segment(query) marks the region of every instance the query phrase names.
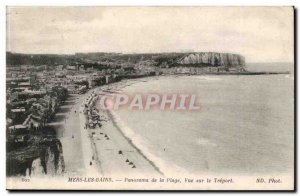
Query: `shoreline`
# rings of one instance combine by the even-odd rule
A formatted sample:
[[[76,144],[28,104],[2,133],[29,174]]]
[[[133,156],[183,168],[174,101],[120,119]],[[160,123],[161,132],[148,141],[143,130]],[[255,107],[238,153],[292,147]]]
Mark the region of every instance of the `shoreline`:
[[[143,159],[149,159],[149,157],[145,156],[143,152],[137,152],[141,150],[132,143],[132,138],[125,136],[119,125],[115,121],[114,116],[108,111],[100,111],[100,116],[104,117],[108,119],[101,128],[88,130],[88,134],[82,136],[80,137],[86,138],[85,141],[89,141],[90,149],[85,148],[86,150],[91,151],[92,156],[96,157],[95,161],[99,168],[98,169],[102,175],[112,174],[113,169],[109,167],[107,163],[104,163],[111,161],[116,162],[121,161],[113,155],[108,154],[106,151],[118,151],[115,149],[121,147],[117,145],[111,145],[110,144],[111,148],[107,148],[105,143],[98,133],[101,132],[101,133],[109,135],[110,139],[112,140],[113,135],[110,134],[113,132],[117,132],[121,133],[122,137],[118,136],[115,140],[114,143],[129,143],[129,146],[133,147],[137,157],[141,157]],[[136,83],[142,82],[146,82],[149,80],[168,77],[174,77],[187,76],[184,74],[180,74],[176,75],[165,75],[145,77],[132,79],[127,79],[101,86],[96,87],[89,90],[89,91],[82,95],[85,99],[90,96],[91,92],[95,91],[97,95],[101,96],[104,95],[111,95],[117,93],[126,87]],[[147,160],[148,164],[161,174],[165,172],[160,171],[160,168],[153,163],[152,160]],[[83,134],[83,123],[81,120],[80,126],[81,134]],[[188,75],[191,76],[204,76],[209,74],[205,74],[203,75]],[[118,171],[116,163],[114,164],[114,169]],[[212,75],[221,75],[219,74],[210,74]],[[119,167],[124,169],[123,166]],[[89,160],[85,160],[86,163]],[[88,164],[84,164],[88,167]],[[230,75],[229,73],[225,75]],[[95,137],[93,134],[94,131]],[[102,142],[102,144],[98,144]]]
[[[133,148],[135,148],[138,153],[145,159],[148,161],[151,166],[155,168],[156,171],[160,174],[164,176],[164,174],[161,170],[153,161],[148,158],[145,154],[135,143],[132,138],[128,137],[122,129],[120,125],[116,122],[116,118],[115,118],[113,113],[112,112],[108,110],[107,113],[110,118],[111,119],[113,124],[117,129],[123,136],[125,140],[126,140],[131,144]]]
[[[91,141],[95,147],[94,153],[99,153],[95,155],[101,160],[98,160],[102,163],[103,175],[116,175],[116,171],[120,170],[121,171],[128,176],[139,175],[141,172],[156,176],[156,175],[163,176],[163,172],[145,155],[137,145],[135,145],[131,138],[126,135],[116,120],[115,116],[109,111],[101,111],[101,109],[98,113],[101,117],[107,119],[106,122],[102,123],[103,127],[89,130],[91,134],[92,132]],[[103,86],[102,88],[98,88],[96,92],[97,96],[108,95],[108,96],[117,93],[124,88],[133,84],[141,82],[145,82],[145,78],[139,78],[135,79],[128,79],[107,85]],[[107,137],[103,142],[103,138],[99,138],[101,134],[109,137],[109,140],[107,142]],[[116,163],[110,166],[109,162],[113,162]],[[100,135],[96,134],[99,133]]]

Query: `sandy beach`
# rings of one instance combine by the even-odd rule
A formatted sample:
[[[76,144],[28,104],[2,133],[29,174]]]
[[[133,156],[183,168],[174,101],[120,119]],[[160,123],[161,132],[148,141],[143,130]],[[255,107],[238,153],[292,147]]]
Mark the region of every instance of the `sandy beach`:
[[[140,175],[141,173],[148,174],[152,176],[163,174],[155,164],[150,160],[147,157],[123,132],[120,128],[119,122],[116,120],[115,115],[109,111],[104,111],[100,110],[99,114],[101,118],[102,127],[98,127],[93,129],[84,129],[85,118],[82,109],[82,105],[93,92],[100,96],[104,94],[108,96],[120,92],[123,88],[138,82],[146,81],[148,79],[140,79],[138,80],[125,80],[121,82],[111,84],[89,90],[87,93],[80,95],[71,95],[62,108],[65,113],[59,113],[56,115],[65,115],[64,126],[59,128],[58,134],[63,146],[63,153],[66,167],[65,171],[67,176],[78,176],[91,174],[95,175],[110,176],[118,175],[118,177],[125,176],[131,176]]]

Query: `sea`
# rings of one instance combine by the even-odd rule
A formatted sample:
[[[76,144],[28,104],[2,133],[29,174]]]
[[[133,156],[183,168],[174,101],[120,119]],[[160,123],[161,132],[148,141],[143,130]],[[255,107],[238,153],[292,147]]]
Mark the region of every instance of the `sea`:
[[[235,174],[244,175],[288,173],[294,170],[294,80],[293,74],[279,74],[277,75],[220,75],[198,76],[176,76],[154,77],[143,82],[137,82],[122,89],[122,93],[132,94],[137,93],[144,93],[173,94],[188,93],[197,95],[198,102],[201,106],[201,110],[195,111],[185,111],[155,110],[145,111],[122,109],[115,111],[126,124],[142,141],[141,152],[144,149],[165,162],[168,167],[180,168],[184,171],[198,175],[205,174]],[[280,65],[264,64],[256,64],[247,66],[251,71],[289,71],[293,66],[289,64]]]

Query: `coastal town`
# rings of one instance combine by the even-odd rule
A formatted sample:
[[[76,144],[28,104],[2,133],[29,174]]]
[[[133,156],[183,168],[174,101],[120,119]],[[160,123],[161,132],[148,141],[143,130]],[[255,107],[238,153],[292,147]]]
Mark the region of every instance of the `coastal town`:
[[[84,95],[88,90],[126,79],[131,79],[162,75],[186,74],[191,75],[215,73],[238,73],[245,72],[244,65],[244,59],[238,55],[211,53],[199,53],[191,54],[181,53],[159,54],[130,54],[130,55],[114,53],[80,53],[73,55],[30,55],[10,53],[8,51],[7,56],[6,81],[6,94],[7,98],[6,109],[7,135],[6,133],[7,153],[8,175],[30,175],[32,162],[39,156],[43,160],[40,164],[44,166],[44,173],[46,173],[47,157],[51,152],[57,157],[62,156],[62,145],[60,141],[57,137],[58,132],[56,127],[59,123],[59,116],[70,97],[77,99],[79,95]],[[83,105],[83,112],[85,115],[85,128],[101,127],[100,117],[95,108],[91,108],[90,101]],[[64,171],[64,161],[60,160],[61,162],[60,171]],[[92,103],[97,98],[94,93],[88,98],[93,98]],[[54,171],[57,172],[56,163]]]
[[[60,110],[61,105],[65,102],[68,96],[84,94],[88,89],[118,81],[124,76],[141,76],[153,74],[149,72],[137,75],[134,71],[133,67],[126,66],[123,68],[94,69],[94,67],[89,67],[85,68],[85,65],[74,61],[73,65],[63,64],[53,66],[49,65],[42,65],[33,63],[26,65],[7,65],[6,77],[7,103],[6,124],[7,132],[6,136],[7,150],[7,163],[12,166],[7,169],[7,175],[25,175],[27,166],[31,162],[50,146],[60,142],[56,138],[56,132],[55,127],[52,122],[56,120],[56,115]],[[14,60],[14,57],[10,59]]]

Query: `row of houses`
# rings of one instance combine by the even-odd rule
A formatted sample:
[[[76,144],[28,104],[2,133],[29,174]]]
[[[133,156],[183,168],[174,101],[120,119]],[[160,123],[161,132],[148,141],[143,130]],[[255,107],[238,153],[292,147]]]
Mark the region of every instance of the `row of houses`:
[[[7,117],[11,119],[8,124],[8,134],[19,134],[20,130],[25,132],[32,131],[37,131],[45,126],[47,122],[51,121],[58,109],[64,100],[66,96],[67,90],[62,87],[58,87],[50,93],[48,93],[42,97],[36,98],[29,97],[24,101],[18,104],[15,102],[8,103],[7,112],[8,113]],[[21,119],[24,122],[20,122]]]

